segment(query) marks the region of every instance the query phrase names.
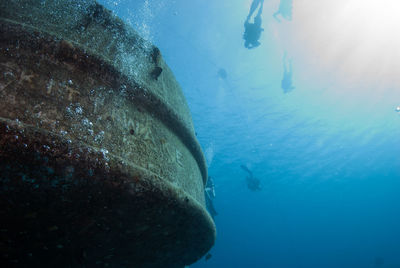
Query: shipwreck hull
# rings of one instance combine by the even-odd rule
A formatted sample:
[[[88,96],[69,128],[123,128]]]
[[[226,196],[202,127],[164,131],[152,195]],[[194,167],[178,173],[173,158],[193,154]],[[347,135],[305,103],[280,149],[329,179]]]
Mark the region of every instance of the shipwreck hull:
[[[113,267],[180,267],[193,263],[209,250],[215,239],[215,225],[205,209],[203,192],[207,174],[204,158],[194,133],[189,111],[180,88],[161,56],[159,50],[144,40],[111,13],[93,1],[22,1],[0,2],[0,218],[0,235],[1,263],[14,266],[56,266],[75,267],[98,265]]]

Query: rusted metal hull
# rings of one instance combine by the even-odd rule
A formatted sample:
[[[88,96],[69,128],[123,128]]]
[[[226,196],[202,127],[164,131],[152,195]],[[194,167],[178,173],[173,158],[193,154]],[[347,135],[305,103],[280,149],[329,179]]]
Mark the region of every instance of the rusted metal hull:
[[[41,10],[39,5],[47,1],[15,1],[1,7],[0,30],[0,218],[0,236],[1,262],[10,266],[41,266],[90,267],[97,264],[112,267],[182,267],[195,261],[207,252],[215,241],[215,227],[204,207],[203,190],[207,172],[203,155],[196,139],[186,104],[169,68],[162,60],[158,50],[141,39],[103,8],[94,2],[78,7],[79,1],[74,2],[77,7],[69,7],[70,18],[64,18],[66,24],[41,26],[34,18],[63,8],[68,1],[50,1],[50,11]],[[102,46],[91,45],[92,39],[98,29],[104,28],[104,40],[111,39],[116,43],[103,50]],[[135,67],[121,59],[134,55]],[[30,7],[33,15],[25,14]],[[120,47],[124,43],[130,52]]]

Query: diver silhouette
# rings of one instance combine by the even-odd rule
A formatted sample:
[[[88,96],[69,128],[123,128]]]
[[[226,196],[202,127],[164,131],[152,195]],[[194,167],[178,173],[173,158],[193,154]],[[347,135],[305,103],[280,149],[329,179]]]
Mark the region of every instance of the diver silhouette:
[[[281,88],[283,89],[284,93],[287,93],[291,91],[295,88],[292,83],[293,83],[292,78],[293,73],[292,64],[292,59],[287,60],[287,56],[286,51],[283,58],[283,64],[284,70],[283,77],[281,83]]]
[[[206,185],[205,190],[205,194],[206,206],[213,219],[218,214],[214,206],[213,201],[216,195],[215,192],[215,186],[213,180],[211,176],[209,176]]]
[[[293,0],[281,0],[279,6],[278,10],[273,14],[273,17],[279,22],[281,22],[279,18],[278,19],[278,15],[281,15],[282,18],[287,20],[290,21],[292,20],[292,14]]]
[[[260,180],[253,176],[253,174],[246,166],[242,165],[240,167],[249,174],[246,176],[246,180],[247,186],[251,191],[256,191],[261,190],[260,184]]]
[[[243,38],[245,42],[244,46],[249,49],[251,49],[259,46],[260,44],[261,43],[257,40],[261,37],[261,33],[264,29],[260,27],[262,22],[261,17],[264,0],[253,0],[252,4],[251,5],[249,13],[244,24],[245,30],[244,35],[243,33]],[[251,17],[257,8],[259,8],[257,14],[254,18],[254,23],[250,23],[250,21]]]

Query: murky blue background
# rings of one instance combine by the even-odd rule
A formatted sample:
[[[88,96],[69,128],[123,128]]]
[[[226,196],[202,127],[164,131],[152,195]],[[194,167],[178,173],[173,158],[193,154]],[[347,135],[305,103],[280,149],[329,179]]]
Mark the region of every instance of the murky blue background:
[[[315,49],[319,41],[312,42],[313,26],[325,33],[323,17],[330,15],[329,10],[314,10],[310,7],[308,16],[309,24],[296,25],[296,10],[308,11],[307,0],[294,1],[292,20],[279,22],[272,17],[279,5],[279,0],[264,1],[263,28],[260,47],[248,51],[243,44],[243,24],[252,2],[248,0],[151,0],[120,1],[102,0],[104,4],[159,47],[164,58],[175,74],[189,103],[198,137],[207,158],[210,174],[214,179],[216,186],[215,206],[219,214],[216,218],[218,236],[209,261],[201,260],[190,267],[226,267],[319,268],[400,267],[400,114],[394,110],[400,105],[399,84],[383,75],[376,76],[380,64],[368,63],[376,68],[369,72],[360,67],[369,55],[361,56],[348,64],[340,64],[358,53],[358,42],[348,43],[345,49],[329,54]],[[293,91],[285,94],[281,87],[284,53],[293,63]],[[251,192],[245,185],[245,173],[239,166],[245,164],[261,181],[262,191]],[[326,31],[327,36],[322,47],[337,47],[334,41],[344,37],[338,33],[338,38]],[[224,78],[217,74],[223,68],[228,75]],[[400,73],[400,69],[391,69],[392,74]],[[324,59],[334,59],[327,63]]]

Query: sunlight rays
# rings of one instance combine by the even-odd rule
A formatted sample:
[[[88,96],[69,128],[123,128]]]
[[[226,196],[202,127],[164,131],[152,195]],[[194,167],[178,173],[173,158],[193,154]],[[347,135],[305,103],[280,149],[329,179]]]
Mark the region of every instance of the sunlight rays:
[[[400,1],[396,0],[338,0],[334,1],[328,0],[296,0],[294,4],[294,17],[290,29],[292,48],[299,55],[304,55],[306,61],[316,65],[314,67],[323,69],[326,73],[348,81],[353,80],[378,83],[384,81],[399,84],[400,80],[400,35],[398,31],[400,24]]]

